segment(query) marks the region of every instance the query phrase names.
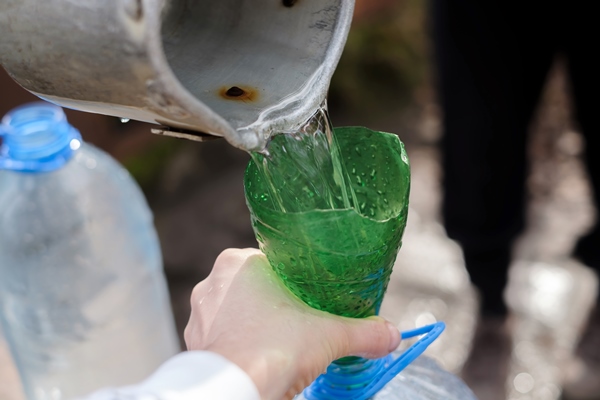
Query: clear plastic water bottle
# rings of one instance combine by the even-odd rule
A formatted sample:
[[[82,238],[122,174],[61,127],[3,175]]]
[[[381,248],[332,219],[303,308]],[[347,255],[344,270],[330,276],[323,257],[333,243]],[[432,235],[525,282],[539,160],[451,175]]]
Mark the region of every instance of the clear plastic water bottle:
[[[178,343],[162,266],[160,249],[151,214],[142,193],[127,171],[104,152],[82,142],[79,132],[68,123],[61,108],[45,103],[33,103],[13,110],[2,119],[0,130],[3,139],[0,156],[0,321],[19,370],[27,396],[31,400],[71,399],[103,387],[137,382],[146,377],[164,361],[178,351]]]

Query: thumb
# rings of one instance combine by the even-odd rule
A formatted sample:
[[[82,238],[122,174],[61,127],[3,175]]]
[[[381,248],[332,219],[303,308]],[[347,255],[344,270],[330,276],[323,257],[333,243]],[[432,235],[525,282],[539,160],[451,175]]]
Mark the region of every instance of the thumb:
[[[359,356],[367,358],[379,358],[384,356],[395,350],[400,345],[401,337],[399,330],[391,323],[380,317],[375,316],[364,319],[346,319],[344,326],[348,340],[347,347],[344,354],[339,357],[350,355]]]

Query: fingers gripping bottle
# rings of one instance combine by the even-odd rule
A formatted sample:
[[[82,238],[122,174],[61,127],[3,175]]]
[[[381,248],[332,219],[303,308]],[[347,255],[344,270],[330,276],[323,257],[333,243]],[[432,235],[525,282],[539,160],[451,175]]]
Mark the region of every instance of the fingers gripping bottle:
[[[68,123],[61,108],[45,103],[33,103],[13,110],[3,118],[0,131],[3,140],[0,155],[0,321],[19,371],[27,397],[31,400],[62,400],[84,395],[101,387],[134,383],[146,377],[164,361],[179,350],[165,281],[159,244],[150,211],[140,190],[127,171],[105,153],[82,141],[79,132]]]
[[[296,296],[314,308],[347,317],[362,318],[377,314],[399,249],[407,219],[410,183],[410,167],[405,149],[397,136],[360,127],[336,128],[326,140],[320,132],[327,131],[329,123],[319,123],[319,113],[315,123],[318,129],[301,131],[302,135],[275,135],[266,152],[254,156],[245,173],[245,191],[255,233],[260,246],[279,277]],[[472,393],[459,379],[444,371],[432,361],[418,356],[444,331],[444,322],[437,323],[401,333],[404,339],[420,338],[406,350],[377,360],[369,360],[359,357],[347,357],[333,362],[296,400],[474,400]]]

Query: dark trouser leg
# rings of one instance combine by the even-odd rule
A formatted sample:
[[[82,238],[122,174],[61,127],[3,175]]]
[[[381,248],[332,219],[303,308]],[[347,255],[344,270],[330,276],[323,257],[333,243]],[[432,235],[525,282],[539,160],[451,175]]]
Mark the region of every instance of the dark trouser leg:
[[[584,160],[588,170],[594,202],[596,209],[600,211],[600,119],[598,95],[600,91],[600,62],[596,54],[598,33],[599,34],[598,24],[589,4],[584,7],[572,8],[567,11],[566,23],[564,28],[565,34],[564,48],[571,82],[577,120],[586,141]],[[587,265],[600,272],[600,223],[596,222],[588,234],[581,238],[575,247],[575,256]]]
[[[550,22],[536,14],[538,2],[528,2],[511,5],[504,1],[454,0],[433,0],[433,28],[440,98],[444,116],[443,164],[444,180],[443,217],[449,236],[461,244],[470,278],[482,293],[483,314],[502,314],[506,312],[502,296],[506,281],[512,243],[524,226],[527,130],[530,120],[554,54],[554,39]]]

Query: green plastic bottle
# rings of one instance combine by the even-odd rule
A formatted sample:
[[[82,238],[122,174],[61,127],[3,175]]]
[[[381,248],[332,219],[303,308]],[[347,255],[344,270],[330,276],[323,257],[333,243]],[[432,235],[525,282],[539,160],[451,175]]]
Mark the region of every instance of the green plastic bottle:
[[[292,292],[312,307],[339,315],[351,317],[366,317],[377,313],[383,297],[401,241],[406,223],[410,182],[410,168],[404,146],[396,135],[374,131],[359,127],[335,129],[342,171],[337,174],[346,178],[347,182],[339,181],[340,187],[349,186],[347,194],[334,193],[334,207],[330,201],[322,202],[317,198],[310,209],[311,199],[319,196],[307,180],[298,178],[298,164],[293,162],[288,162],[278,153],[277,165],[267,171],[261,165],[262,157],[256,157],[248,165],[245,176],[245,188],[247,203],[251,213],[253,227],[260,246],[278,275]],[[289,138],[281,135],[274,137],[268,149],[281,147]],[[273,195],[273,189],[282,193],[281,186],[274,188],[273,173],[285,184],[283,196]]]

